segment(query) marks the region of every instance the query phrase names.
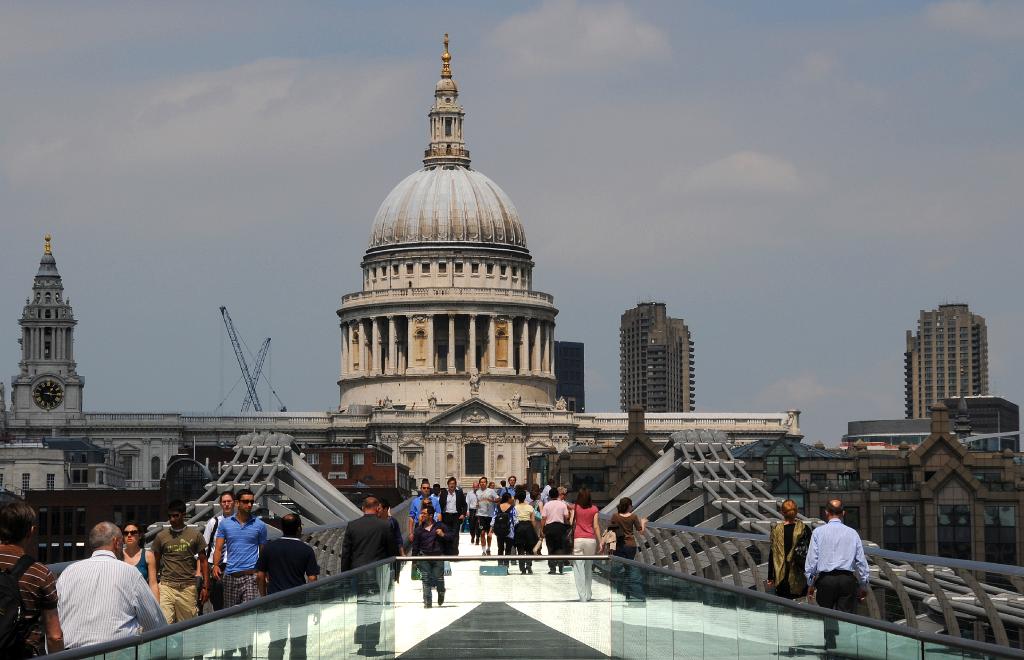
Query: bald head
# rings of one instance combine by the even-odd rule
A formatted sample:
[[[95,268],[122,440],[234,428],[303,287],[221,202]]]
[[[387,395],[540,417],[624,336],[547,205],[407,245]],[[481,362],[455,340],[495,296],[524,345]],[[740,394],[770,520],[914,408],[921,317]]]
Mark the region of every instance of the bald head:
[[[119,556],[123,548],[123,538],[122,533],[118,526],[111,522],[103,521],[94,526],[90,532],[88,541],[91,549],[94,552],[98,550],[108,550]]]
[[[843,504],[840,499],[832,499],[827,502],[825,509],[826,513],[829,518],[841,518],[845,512]]]

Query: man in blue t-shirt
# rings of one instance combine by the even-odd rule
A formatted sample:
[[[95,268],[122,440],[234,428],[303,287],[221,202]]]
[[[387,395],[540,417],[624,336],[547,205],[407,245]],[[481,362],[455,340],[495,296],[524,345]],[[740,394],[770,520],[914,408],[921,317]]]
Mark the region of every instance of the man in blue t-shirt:
[[[287,514],[281,520],[282,537],[266,544],[257,561],[257,579],[260,595],[271,594],[316,581],[320,571],[313,548],[301,540],[302,530],[300,517],[294,514]],[[299,607],[294,616],[285,615],[272,621],[269,627],[271,634],[267,658],[271,660],[283,659],[286,642],[290,642],[290,658],[306,658],[307,624],[307,613]]]
[[[223,578],[224,590],[224,604],[226,608],[257,598],[259,594],[256,565],[260,554],[267,540],[267,527],[261,520],[252,516],[252,511],[255,500],[254,493],[248,489],[241,489],[235,494],[236,510],[234,515],[223,520],[217,529],[214,559],[214,572],[216,578],[221,578],[219,565],[225,549],[227,550],[227,562]]]
[[[441,520],[440,512],[441,508],[438,496],[432,494],[431,485],[429,479],[423,479],[420,487],[420,491],[411,503],[408,524],[408,537],[411,538],[415,527],[419,522],[420,513],[423,501],[428,497],[433,507],[435,512],[435,520]]]

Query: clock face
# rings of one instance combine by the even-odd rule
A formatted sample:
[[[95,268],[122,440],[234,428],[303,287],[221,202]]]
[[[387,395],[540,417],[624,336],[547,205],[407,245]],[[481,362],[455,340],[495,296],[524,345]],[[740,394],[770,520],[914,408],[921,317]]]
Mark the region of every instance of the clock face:
[[[37,384],[33,391],[33,398],[37,406],[45,410],[51,410],[55,408],[62,402],[64,395],[64,391],[59,383],[51,379],[47,379]]]

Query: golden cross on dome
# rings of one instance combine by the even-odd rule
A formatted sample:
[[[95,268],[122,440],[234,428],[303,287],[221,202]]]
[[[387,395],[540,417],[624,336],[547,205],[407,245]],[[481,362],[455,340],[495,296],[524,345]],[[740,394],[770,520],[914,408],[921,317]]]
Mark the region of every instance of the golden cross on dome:
[[[441,74],[443,78],[451,78],[451,71],[450,66],[451,56],[448,49],[449,41],[448,33],[445,33],[443,42],[444,44],[444,51],[441,57],[442,61],[442,70]]]
[[[52,255],[51,248],[51,242],[52,238],[51,234],[47,233],[44,236],[44,255]]]

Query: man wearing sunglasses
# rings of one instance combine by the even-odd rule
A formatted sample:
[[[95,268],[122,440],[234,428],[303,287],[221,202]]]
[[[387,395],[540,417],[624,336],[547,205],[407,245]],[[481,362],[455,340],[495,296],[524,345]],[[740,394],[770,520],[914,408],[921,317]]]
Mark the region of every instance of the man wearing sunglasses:
[[[222,579],[224,587],[224,608],[230,607],[259,597],[256,565],[263,547],[267,540],[267,528],[265,523],[251,514],[255,500],[254,493],[248,489],[241,489],[235,495],[236,509],[235,514],[223,520],[217,529],[213,568],[215,579]],[[220,566],[221,559],[226,549],[227,554],[226,561],[226,573],[222,573]]]

